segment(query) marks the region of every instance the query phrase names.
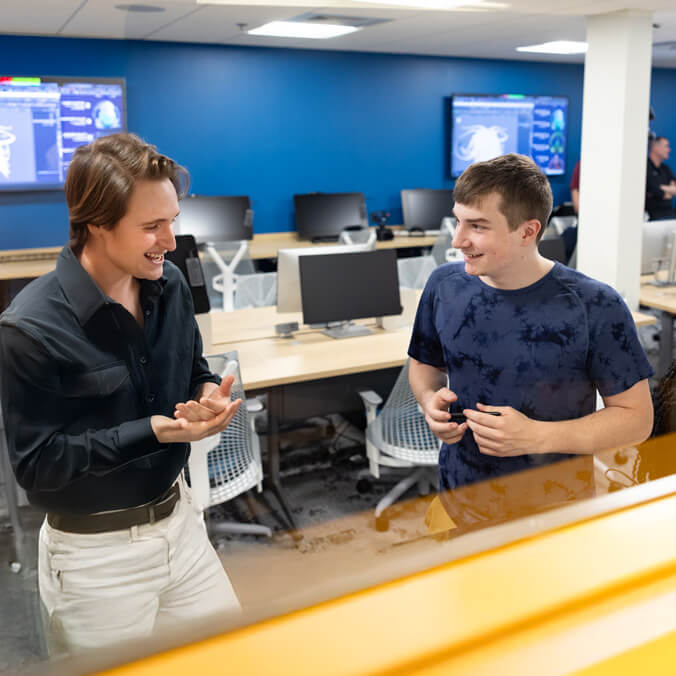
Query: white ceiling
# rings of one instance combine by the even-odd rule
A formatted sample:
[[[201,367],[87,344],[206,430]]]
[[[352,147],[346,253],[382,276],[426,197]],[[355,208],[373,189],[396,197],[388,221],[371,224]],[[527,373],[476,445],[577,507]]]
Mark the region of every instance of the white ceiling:
[[[404,9],[347,0],[259,0],[245,4],[216,0],[135,0],[163,10],[158,12],[134,12],[118,9],[115,5],[134,0],[2,0],[0,34],[16,34],[211,43],[219,44],[432,55],[562,62],[583,62],[583,56],[562,56],[520,53],[515,51],[516,46],[555,40],[585,40],[585,16],[627,9],[653,12],[654,32],[653,65],[676,68],[676,0],[505,0],[508,6],[501,9],[460,8],[452,11]],[[249,36],[246,31],[269,21],[293,18],[308,12],[362,18],[375,18],[388,20],[348,35],[328,40],[281,39]]]

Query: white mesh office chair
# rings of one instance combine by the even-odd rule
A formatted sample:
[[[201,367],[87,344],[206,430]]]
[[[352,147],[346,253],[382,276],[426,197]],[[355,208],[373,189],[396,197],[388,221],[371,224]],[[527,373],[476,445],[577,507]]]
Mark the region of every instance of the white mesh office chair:
[[[260,273],[241,275],[236,275],[234,299],[234,308],[238,309],[250,307],[263,307],[276,305],[277,299],[277,273],[273,272]]]
[[[252,274],[256,271],[254,265],[249,255],[248,240],[226,242],[219,244],[218,250],[212,244],[206,247],[210,260],[219,272],[213,275],[211,282],[212,288],[221,295],[224,311],[230,311],[234,310],[234,298],[237,282],[239,277],[246,274]]]
[[[379,395],[371,390],[359,392],[365,407],[367,420],[366,439],[366,451],[369,462],[369,473],[376,478],[380,478],[382,468],[416,468],[401,480],[379,501],[375,511],[377,530],[387,530],[390,521],[383,512],[416,483],[421,494],[429,492],[430,486],[438,487],[438,457],[441,443],[430,431],[422,412],[410,388],[408,380],[409,364],[408,360],[399,375],[391,392],[381,411],[377,410],[382,401]]]
[[[403,288],[414,289],[423,289],[429,277],[437,266],[437,262],[432,255],[416,256],[397,259],[397,266],[399,282],[399,286]]]
[[[442,225],[440,232],[429,254],[434,258],[437,265],[441,265],[447,262],[451,262],[462,258],[462,254],[452,246],[452,242],[455,230],[455,219],[450,219]]]
[[[375,230],[367,227],[356,230],[345,230],[341,231],[338,241],[341,244],[345,244],[349,245],[356,244],[364,244],[368,245],[369,249],[376,250],[377,236]]]
[[[261,492],[263,475],[259,440],[255,430],[255,413],[262,411],[262,406],[258,400],[245,402],[244,394],[236,351],[207,357],[212,372],[235,376],[232,388],[232,399],[242,398],[243,403],[234,418],[222,433],[191,443],[191,451],[188,463],[189,474],[194,500],[203,513],[210,507],[225,502],[255,487]],[[245,533],[272,536],[271,529],[262,525],[225,522],[210,524],[213,532]]]
[[[552,228],[557,236],[561,236],[566,229],[577,225],[577,216],[573,215],[567,216],[553,216],[551,217],[546,229]]]

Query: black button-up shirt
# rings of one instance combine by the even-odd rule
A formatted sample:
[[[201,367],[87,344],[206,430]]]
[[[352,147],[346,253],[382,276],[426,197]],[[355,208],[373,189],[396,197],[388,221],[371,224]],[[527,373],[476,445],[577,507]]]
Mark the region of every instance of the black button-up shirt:
[[[102,293],[68,246],[59,255],[56,270],[30,283],[0,317],[1,396],[10,458],[19,484],[25,488],[32,504],[54,513],[89,513],[135,506],[155,499],[171,486],[188,458],[188,443],[160,444],[151,429],[150,416],[157,414],[173,417],[175,404],[193,398],[204,382],[221,382],[208,369],[194,315],[190,291],[178,268],[165,261],[163,277],[158,281],[140,280],[140,300],[144,317],[143,328],[124,307]]]
[[[658,168],[649,158],[647,162],[645,210],[646,209],[652,219],[672,218],[676,218],[676,212],[672,207],[672,198],[666,198],[661,188],[662,185],[669,185],[671,181],[675,179],[674,175],[668,165],[662,163]]]

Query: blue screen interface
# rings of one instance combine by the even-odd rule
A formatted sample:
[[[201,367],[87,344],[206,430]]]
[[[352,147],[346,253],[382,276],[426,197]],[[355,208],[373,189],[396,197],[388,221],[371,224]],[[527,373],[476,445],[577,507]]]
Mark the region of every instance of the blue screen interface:
[[[518,153],[530,156],[547,176],[565,175],[567,113],[568,99],[561,97],[510,95],[488,96],[484,95],[468,96],[454,95],[451,104],[451,176],[458,177],[470,164],[510,153]]]
[[[75,149],[102,136],[125,130],[123,91],[122,83],[69,82],[65,83],[41,82],[34,78],[27,82],[10,78],[0,78],[0,190],[58,189],[62,186]]]

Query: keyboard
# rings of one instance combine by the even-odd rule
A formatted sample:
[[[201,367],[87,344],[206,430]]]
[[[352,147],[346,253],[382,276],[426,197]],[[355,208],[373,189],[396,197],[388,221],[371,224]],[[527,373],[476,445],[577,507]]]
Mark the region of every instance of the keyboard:
[[[16,250],[0,251],[0,263],[29,262],[48,260],[53,260],[55,261],[61,248],[57,248],[52,250],[46,250],[42,249],[38,250],[33,250],[29,249],[23,250]]]

